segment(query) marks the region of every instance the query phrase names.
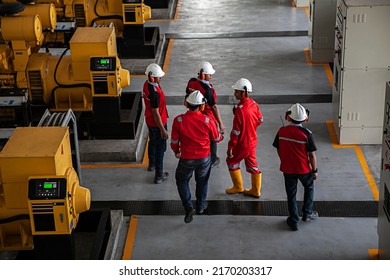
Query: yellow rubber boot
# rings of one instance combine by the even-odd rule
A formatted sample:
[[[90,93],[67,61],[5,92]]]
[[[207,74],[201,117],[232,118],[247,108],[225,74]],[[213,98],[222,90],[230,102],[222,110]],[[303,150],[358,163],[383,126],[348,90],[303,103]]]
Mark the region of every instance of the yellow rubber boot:
[[[226,193],[229,194],[231,194],[242,193],[244,190],[242,177],[240,168],[239,170],[229,171],[233,183],[233,187],[226,189]]]
[[[250,190],[246,189],[242,192],[246,195],[258,198],[261,196],[261,191],[260,193],[261,187],[261,183],[262,173],[257,173],[259,174],[251,174],[251,183],[252,187]]]

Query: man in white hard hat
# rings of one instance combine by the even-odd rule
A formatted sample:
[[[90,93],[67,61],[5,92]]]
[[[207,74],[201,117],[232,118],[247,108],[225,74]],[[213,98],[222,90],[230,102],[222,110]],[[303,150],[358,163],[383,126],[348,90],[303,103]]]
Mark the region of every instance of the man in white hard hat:
[[[185,223],[190,223],[193,219],[193,214],[206,214],[207,208],[206,200],[208,188],[208,183],[211,167],[210,146],[210,142],[222,142],[223,136],[218,132],[217,128],[210,118],[201,113],[205,105],[205,101],[204,96],[197,90],[191,93],[186,99],[186,106],[189,110],[184,114],[179,115],[175,118],[172,126],[171,141],[170,145],[176,157],[180,159],[178,163],[175,175],[178,192],[184,208],[186,212],[184,219]],[[196,211],[192,203],[189,182],[195,172],[196,190]]]
[[[244,78],[240,78],[232,87],[234,90],[234,96],[239,102],[234,111],[233,125],[228,146],[226,161],[233,184],[231,188],[226,189],[226,193],[229,194],[243,193],[246,195],[258,198],[261,196],[261,178],[262,174],[259,168],[256,157],[256,149],[258,141],[257,132],[257,127],[263,123],[263,117],[258,104],[254,100],[249,97],[249,93],[252,92],[252,85],[250,81]],[[251,189],[244,189],[241,171],[240,168],[240,163],[243,159],[245,161],[246,171],[251,174]]]
[[[168,138],[167,123],[168,115],[165,96],[160,84],[162,78],[165,74],[161,67],[155,63],[152,63],[147,66],[145,73],[148,77],[143,86],[143,98],[145,106],[145,120],[149,130],[149,139],[148,152],[149,162],[148,171],[155,171],[154,183],[159,184],[166,180],[169,174],[163,171],[163,163],[164,155],[167,146],[166,142]]]
[[[204,96],[206,100],[206,104],[205,108],[203,112],[206,115],[218,125],[222,135],[225,131],[225,127],[221,118],[219,110],[217,106],[217,96],[216,91],[210,81],[215,71],[213,67],[209,61],[203,61],[198,64],[196,71],[197,73],[197,78],[191,78],[188,82],[186,89],[186,97],[195,90],[199,90]],[[211,153],[212,167],[219,165],[220,160],[217,154],[217,144],[213,141],[211,144]]]
[[[280,160],[280,171],[283,172],[288,203],[289,216],[286,221],[291,230],[297,231],[299,224],[299,215],[296,197],[298,179],[304,187],[304,200],[302,210],[302,220],[306,222],[318,218],[318,213],[313,210],[314,186],[314,181],[318,175],[315,151],[317,150],[311,131],[303,127],[302,123],[308,120],[309,111],[304,108],[301,104],[297,103],[290,107],[286,113],[285,118],[290,124],[280,128],[274,140],[273,145],[277,149]]]

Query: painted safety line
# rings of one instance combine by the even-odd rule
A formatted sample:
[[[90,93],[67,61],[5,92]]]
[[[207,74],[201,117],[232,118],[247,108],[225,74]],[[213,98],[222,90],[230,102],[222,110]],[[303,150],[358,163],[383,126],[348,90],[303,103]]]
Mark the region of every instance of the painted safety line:
[[[171,56],[173,46],[174,42],[174,39],[169,39],[169,40],[165,57],[163,65],[163,71],[166,73],[168,73],[169,64]]]
[[[368,249],[368,253],[370,257],[371,260],[379,260],[379,250],[377,249]]]
[[[323,66],[325,70],[326,75],[328,79],[329,84],[332,90],[333,84],[333,74],[331,69],[328,63],[318,62],[320,63],[312,62],[311,59],[310,52],[308,48],[305,48],[304,51],[305,58],[306,60],[306,64],[312,66]]]
[[[130,217],[130,222],[126,238],[124,249],[122,257],[122,260],[130,260],[132,256],[132,252],[135,240],[136,231],[138,222],[138,217],[134,215]]]
[[[182,4],[182,0],[178,0],[178,2],[176,6],[176,9],[175,14],[173,18],[173,21],[177,21],[179,18],[179,12],[181,8]]]
[[[338,144],[338,142],[334,126],[332,120],[327,120],[326,122],[328,130],[331,140],[333,148],[337,149],[344,148],[350,148],[354,149],[360,164],[363,172],[369,185],[370,189],[375,200],[378,201],[379,197],[379,192],[374,177],[373,177],[361,148],[359,145],[342,145]]]

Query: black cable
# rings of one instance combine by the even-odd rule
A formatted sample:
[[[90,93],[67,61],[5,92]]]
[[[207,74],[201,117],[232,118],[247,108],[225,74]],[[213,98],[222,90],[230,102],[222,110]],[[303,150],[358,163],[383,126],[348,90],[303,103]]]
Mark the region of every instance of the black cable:
[[[93,23],[90,25],[93,25],[96,21],[100,20],[109,19],[115,19],[123,21],[123,20],[122,16],[114,15],[106,16],[102,16],[98,14],[97,9],[97,5],[99,1],[100,0],[97,0],[95,3],[94,7],[94,11],[97,16],[97,18],[93,19],[91,23]]]
[[[6,218],[0,219],[0,224],[4,224],[13,222],[19,220],[31,219],[29,218],[31,217],[27,214],[22,214],[18,215]]]
[[[52,104],[53,105],[55,104],[54,99],[54,92],[59,88],[71,88],[86,87],[90,89],[92,88],[90,84],[86,83],[70,84],[62,84],[58,82],[57,77],[57,73],[58,67],[62,59],[66,53],[69,49],[70,48],[66,48],[61,55],[60,58],[57,63],[54,72],[54,79],[55,83],[59,86],[54,87],[52,90],[50,95]]]

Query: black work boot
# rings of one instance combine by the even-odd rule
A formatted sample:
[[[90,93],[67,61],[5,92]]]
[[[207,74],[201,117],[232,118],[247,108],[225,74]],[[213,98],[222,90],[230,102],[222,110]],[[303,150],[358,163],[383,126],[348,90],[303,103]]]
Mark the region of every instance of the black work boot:
[[[191,208],[190,209],[186,209],[186,213],[184,218],[184,222],[187,223],[191,223],[196,212],[195,209]]]
[[[169,174],[168,172],[156,171],[154,179],[154,183],[157,184],[159,184],[166,180],[168,178]]]
[[[149,163],[147,170],[150,171],[155,171],[155,167],[154,163]]]

